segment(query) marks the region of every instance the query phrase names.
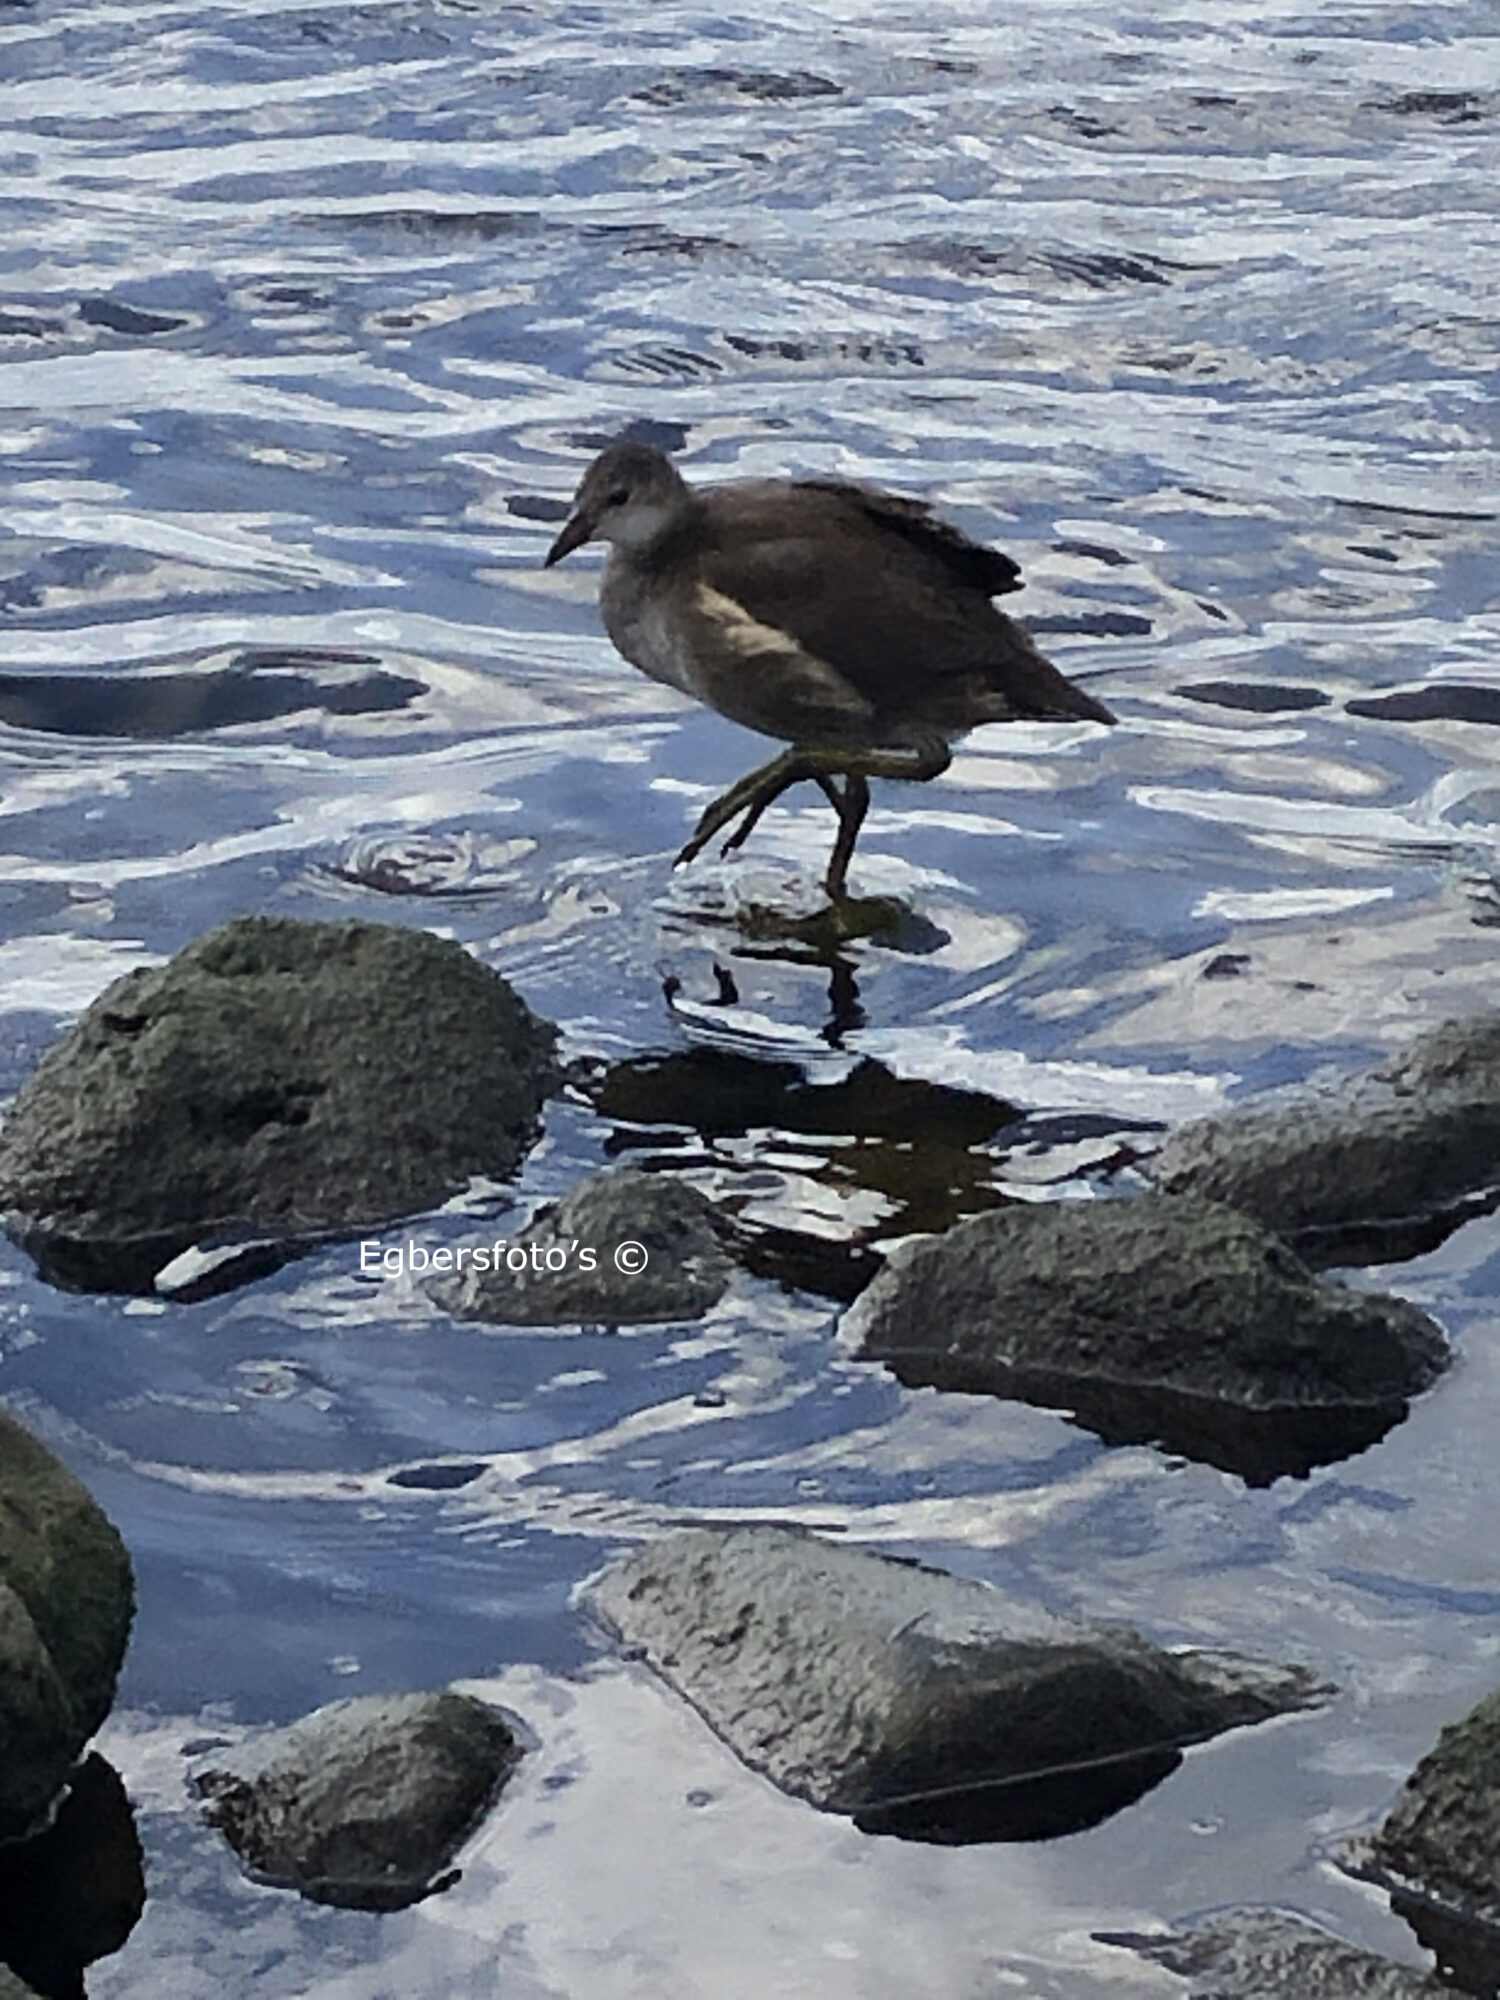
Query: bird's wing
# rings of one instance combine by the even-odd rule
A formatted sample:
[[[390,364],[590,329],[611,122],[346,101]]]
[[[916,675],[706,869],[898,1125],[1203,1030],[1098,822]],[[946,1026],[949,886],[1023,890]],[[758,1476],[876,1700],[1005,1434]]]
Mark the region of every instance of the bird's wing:
[[[827,494],[874,525],[900,537],[945,568],[955,583],[993,598],[1022,588],[1020,566],[1005,553],[974,541],[960,530],[935,516],[929,503],[914,498],[887,493],[852,482],[830,480],[795,481],[795,490]]]
[[[991,606],[985,586],[964,582],[924,531],[918,537],[865,508],[862,488],[857,510],[844,487],[723,488],[737,503],[720,509],[714,535],[700,551],[695,565],[700,587],[736,608],[747,640],[752,625],[785,660],[795,650],[811,685],[840,687],[852,721],[856,703],[888,729],[908,722],[957,732],[981,720],[1020,716],[1108,716],[1045,660],[1023,631]],[[742,720],[718,688],[703,687],[703,697]],[[766,733],[793,734],[785,722]],[[788,664],[782,678],[796,680]]]

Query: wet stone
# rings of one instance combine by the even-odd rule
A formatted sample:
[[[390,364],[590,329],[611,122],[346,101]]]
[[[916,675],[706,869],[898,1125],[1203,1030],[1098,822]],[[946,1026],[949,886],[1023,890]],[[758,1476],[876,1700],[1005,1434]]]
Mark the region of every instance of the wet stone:
[[[415,1213],[440,1201],[474,1174],[508,1175],[535,1137],[538,1112],[555,1079],[553,1027],[534,1016],[506,982],[453,944],[412,928],[257,917],[238,919],[197,940],[162,968],[134,971],[110,986],[30,1077],[0,1133],[0,1203],[8,1230],[53,1282],[76,1289],[150,1290],[156,1273],[192,1246],[253,1234],[299,1241]]]
[[[1106,1933],[1099,1941],[1125,1947],[1191,1981],[1183,2000],[1445,2000],[1452,2000],[1452,1989],[1439,1979],[1351,1945],[1301,1919],[1268,1909],[1223,1913],[1179,1931],[1157,1936]]]
[[[1423,1254],[1473,1215],[1486,1212],[1500,1200],[1500,1012],[1447,1022],[1415,1039],[1401,1056],[1334,1086],[1299,1090],[1175,1130],[1147,1168],[1160,1189],[1194,1193],[1239,1207],[1285,1237],[1314,1265],[1371,1262]]]
[[[79,1481],[14,1419],[0,1409],[0,1842],[24,1835],[41,1819],[66,1781],[82,1749],[109,1712],[133,1616],[134,1598],[130,1560],[115,1529]]]
[[[443,1872],[523,1754],[516,1735],[500,1712],[467,1696],[446,1692],[362,1697],[328,1705],[290,1726],[248,1740],[193,1775],[209,1821],[220,1828],[253,1878],[341,1907],[377,1910],[401,1909],[451,1884],[456,1875]]]
[[[507,1325],[627,1325],[699,1319],[724,1294],[734,1269],[714,1207],[705,1196],[677,1178],[621,1167],[589,1177],[558,1203],[546,1208],[508,1245],[505,1260],[436,1280],[427,1288],[440,1304],[460,1317]]]
[[[1500,1961],[1500,1693],[1498,1689],[1442,1732],[1436,1745],[1417,1765],[1393,1809],[1369,1847],[1372,1870],[1388,1887],[1413,1894],[1490,1930],[1490,1955]]]
[[[121,1949],[145,1906],[144,1855],[125,1788],[117,1771],[101,1756],[92,1752],[76,1772],[51,1822],[31,1839],[0,1845],[0,1960],[44,1995],[83,1994],[82,1968]],[[7,1989],[0,1981],[0,2000],[6,2000]]]
[[[1154,1441],[1259,1483],[1361,1450],[1405,1415],[1409,1398],[1432,1384],[1450,1353],[1440,1329],[1411,1304],[1318,1280],[1281,1241],[1249,1217],[1198,1197],[1155,1195],[1126,1200],[1017,1205],[971,1218],[938,1237],[900,1246],[843,1320],[842,1331],[864,1358],[885,1362],[905,1385],[998,1395],[1067,1410],[1110,1443]]]
[[[671,1532],[609,1567],[585,1589],[584,1601],[618,1638],[695,1707],[733,1752],[783,1790],[823,1810],[852,1815],[863,1830],[943,1843],[1051,1837],[1097,1824],[1173,1771],[1185,1745],[1313,1703],[1325,1692],[1301,1672],[1208,1652],[1169,1653],[1127,1628],[1061,1618],[978,1582],[777,1526]]]

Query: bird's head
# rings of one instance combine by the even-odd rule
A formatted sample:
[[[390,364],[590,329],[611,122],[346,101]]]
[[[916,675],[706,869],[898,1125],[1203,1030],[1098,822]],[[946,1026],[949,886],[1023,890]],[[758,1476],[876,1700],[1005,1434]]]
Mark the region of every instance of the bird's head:
[[[549,567],[589,540],[601,540],[626,550],[646,547],[668,527],[689,496],[689,487],[663,453],[645,444],[624,439],[608,447],[586,470],[577,490],[572,512],[544,558]]]

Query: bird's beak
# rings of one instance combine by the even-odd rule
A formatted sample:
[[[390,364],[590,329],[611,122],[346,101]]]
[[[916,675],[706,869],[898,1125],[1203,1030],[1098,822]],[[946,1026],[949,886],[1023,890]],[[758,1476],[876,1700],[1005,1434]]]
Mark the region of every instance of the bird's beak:
[[[580,509],[571,515],[549,549],[544,560],[544,567],[552,567],[571,552],[591,539],[595,524],[591,516]]]

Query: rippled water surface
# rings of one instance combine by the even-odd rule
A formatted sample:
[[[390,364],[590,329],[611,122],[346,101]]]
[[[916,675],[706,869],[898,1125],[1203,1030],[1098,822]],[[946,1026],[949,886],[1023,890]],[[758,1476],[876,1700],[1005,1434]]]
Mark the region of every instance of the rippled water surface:
[[[839,1075],[866,1054],[902,1077],[987,1090],[1029,1116],[1021,1138],[956,1149],[968,1193],[1085,1194],[1103,1133],[1145,1130],[1376,1050],[1493,996],[1496,952],[1499,34],[1478,4],[923,5],[817,0],[719,16],[690,5],[13,0],[0,8],[0,744],[5,1088],[110,978],[245,910],[426,924],[467,943],[598,1064],[701,1046]],[[1443,1320],[1462,1360],[1401,1429],[1356,1460],[1262,1490],[1144,1449],[1111,1450],[1044,1410],[902,1390],[837,1347],[829,1299],[747,1275],[702,1324],[632,1333],[492,1334],[455,1321],[341,1247],[197,1306],[54,1294],[11,1249],[0,1271],[0,1393],[78,1468],[126,1534],[140,1574],[141,1614],[106,1746],[133,1791],[152,1895],[131,1942],[88,1975],[94,1996],[802,1996],[1165,1995],[1181,1982],[1093,1939],[1227,1903],[1281,1902],[1414,1962],[1411,1935],[1327,1858],[1495,1674],[1496,1222],[1379,1274]],[[866,1837],[753,1781],[673,1697],[605,1653],[567,1605],[572,1585],[631,1537],[692,1518],[801,1520],[1184,1640],[1303,1660],[1341,1685],[1331,1708],[1212,1743],[1127,1814],[1050,1845],[946,1850]],[[600,635],[590,556],[543,574],[539,562],[583,464],[623,425],[678,451],[690,477],[836,472],[927,496],[1023,562],[1022,616],[1124,726],[977,731],[939,783],[878,788],[853,886],[906,904],[905,932],[827,951],[746,937],[735,907],[807,903],[831,834],[823,802],[793,793],[736,862],[668,867],[699,806],[764,749],[631,673]],[[397,1917],[327,1911],[251,1885],[185,1806],[182,1744],[350,1693],[459,1679],[496,1691],[543,1740],[447,1894]],[[766,1224],[836,1239],[924,1225],[892,1160],[761,1128],[675,1138],[700,1182]],[[473,1239],[643,1135],[578,1098],[558,1102],[509,1208],[481,1194],[422,1228],[423,1241]],[[444,1490],[421,1468],[461,1460],[474,1476]]]

